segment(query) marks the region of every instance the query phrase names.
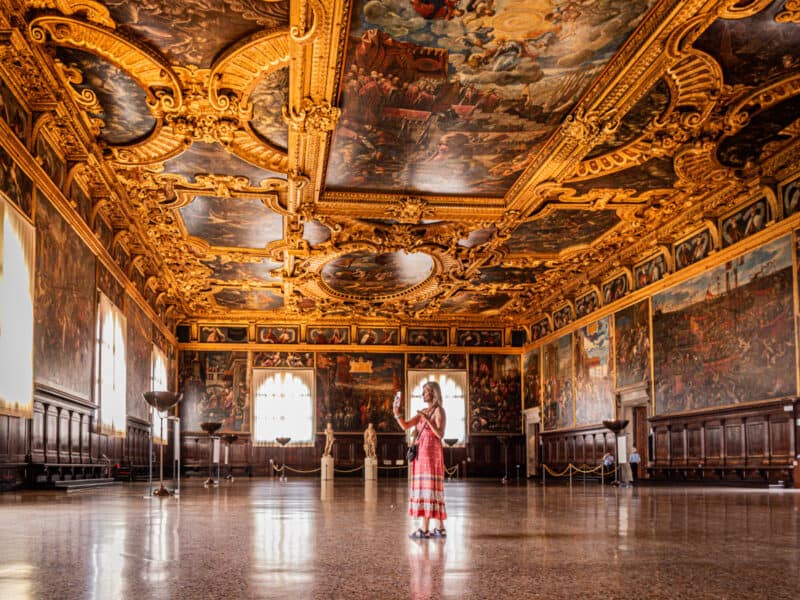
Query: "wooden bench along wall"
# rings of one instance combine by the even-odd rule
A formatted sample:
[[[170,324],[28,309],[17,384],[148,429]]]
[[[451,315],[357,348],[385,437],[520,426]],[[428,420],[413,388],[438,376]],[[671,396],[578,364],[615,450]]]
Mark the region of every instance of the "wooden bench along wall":
[[[577,465],[599,466],[606,450],[616,454],[614,442],[614,434],[604,427],[593,426],[584,428],[542,433],[542,462],[552,469],[560,472],[570,463]]]
[[[796,414],[798,410],[796,399],[784,399],[742,407],[717,408],[691,414],[653,417],[649,419],[653,433],[654,454],[648,468],[655,477],[674,479],[691,479],[791,481],[797,446]]]

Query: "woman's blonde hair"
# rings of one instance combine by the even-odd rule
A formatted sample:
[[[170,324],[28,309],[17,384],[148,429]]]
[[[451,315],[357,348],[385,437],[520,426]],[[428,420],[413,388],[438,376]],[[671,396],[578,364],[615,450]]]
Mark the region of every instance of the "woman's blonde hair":
[[[432,406],[442,406],[442,395],[441,391],[440,386],[437,381],[428,381],[423,385],[423,389],[427,388],[431,390],[433,397]]]

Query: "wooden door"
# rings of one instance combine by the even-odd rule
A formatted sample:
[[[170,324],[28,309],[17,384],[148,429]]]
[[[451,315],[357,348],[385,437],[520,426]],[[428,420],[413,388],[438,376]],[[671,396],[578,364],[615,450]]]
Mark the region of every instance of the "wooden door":
[[[647,406],[636,406],[634,409],[634,432],[633,441],[641,457],[641,462],[639,466],[639,478],[647,478],[647,465],[649,460],[648,435]]]

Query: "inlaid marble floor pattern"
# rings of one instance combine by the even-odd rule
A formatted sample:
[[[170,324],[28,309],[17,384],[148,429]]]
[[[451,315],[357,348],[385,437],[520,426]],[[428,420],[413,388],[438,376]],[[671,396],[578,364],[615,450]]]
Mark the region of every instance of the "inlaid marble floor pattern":
[[[328,486],[308,477],[279,480],[238,478],[217,488],[202,488],[202,479],[184,480],[180,499],[146,499],[147,484],[127,484],[81,493],[29,492],[0,494],[0,595],[1,599],[234,598],[487,598],[800,598],[800,493],[792,491],[660,486],[618,489],[593,483],[543,486],[534,482],[506,485],[491,480],[447,482],[447,540],[411,541],[407,536],[417,524],[406,515],[408,493],[405,480],[382,479],[376,484],[341,477]]]

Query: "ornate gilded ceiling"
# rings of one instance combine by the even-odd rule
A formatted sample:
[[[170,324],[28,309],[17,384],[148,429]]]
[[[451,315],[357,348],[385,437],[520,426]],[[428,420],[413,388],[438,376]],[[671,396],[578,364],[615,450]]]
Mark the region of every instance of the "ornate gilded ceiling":
[[[109,236],[131,281],[140,280],[172,319],[276,323],[355,321],[367,325],[476,325],[550,327],[541,320],[568,306],[585,314],[675,268],[672,248],[749,201],[797,166],[800,130],[800,6],[794,0],[296,0],[0,0],[0,73],[33,116],[33,133],[44,131],[69,172],[60,189],[98,236]]]

